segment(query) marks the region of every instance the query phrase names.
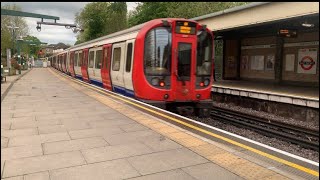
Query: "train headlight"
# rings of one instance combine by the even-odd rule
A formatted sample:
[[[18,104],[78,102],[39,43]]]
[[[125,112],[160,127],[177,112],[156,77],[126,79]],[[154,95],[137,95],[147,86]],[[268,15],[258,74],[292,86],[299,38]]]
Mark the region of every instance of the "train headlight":
[[[164,85],[166,84],[162,81],[158,84],[162,87],[166,86]]]
[[[166,93],[164,96],[164,99],[168,99],[169,97],[168,93],[167,95]]]
[[[205,79],[204,84],[206,86],[208,86],[210,82],[210,80],[209,79]]]
[[[160,82],[159,78],[152,78],[151,83],[154,87],[155,86],[159,85],[159,80]]]
[[[200,94],[197,94],[196,97],[197,98],[199,99],[201,96]]]

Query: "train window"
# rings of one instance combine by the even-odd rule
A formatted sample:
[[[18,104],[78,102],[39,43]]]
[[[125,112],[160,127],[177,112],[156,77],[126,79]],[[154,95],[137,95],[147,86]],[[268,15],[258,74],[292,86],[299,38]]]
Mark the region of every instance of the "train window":
[[[79,62],[79,66],[81,67],[83,63],[83,53],[81,51],[79,54],[79,60],[78,58]]]
[[[127,47],[127,51],[126,64],[126,72],[130,72],[131,68],[132,54],[132,43],[129,43]]]
[[[97,69],[101,69],[102,55],[102,50],[98,50],[97,52],[96,50],[95,64],[95,68]]]
[[[189,80],[191,69],[191,57],[192,45],[189,43],[178,43],[178,73],[179,77],[186,77],[185,81],[186,80]]]
[[[106,70],[108,66],[108,60],[107,62],[108,58],[108,50],[106,47],[104,50],[105,55],[104,53],[104,66]]]
[[[145,73],[149,75],[169,75],[170,73],[170,64],[171,56],[170,52],[171,40],[171,33],[170,28],[164,27],[159,27],[152,30],[150,30],[146,36],[145,41],[144,62]]]
[[[114,48],[113,53],[113,57],[112,70],[115,71],[119,71],[120,67],[121,50],[121,49],[119,46],[118,48]]]
[[[74,66],[78,66],[78,53],[74,53]]]
[[[212,36],[208,33],[205,31],[200,31],[198,32],[197,49],[197,66],[196,71],[197,75],[204,76],[202,75],[206,76],[211,75],[212,59],[212,53],[213,49]]]
[[[89,64],[88,68],[93,68],[94,62],[94,51],[90,51],[89,54]]]

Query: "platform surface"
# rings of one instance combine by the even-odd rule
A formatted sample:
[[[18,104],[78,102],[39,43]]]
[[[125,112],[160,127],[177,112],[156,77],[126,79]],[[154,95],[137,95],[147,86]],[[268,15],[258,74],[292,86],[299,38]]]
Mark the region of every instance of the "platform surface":
[[[288,85],[278,84],[267,82],[262,82],[239,80],[240,81],[234,80],[223,80],[214,82],[212,90],[216,92],[228,94],[237,95],[255,98],[266,100],[279,102],[299,105],[303,106],[307,106],[315,108],[319,108],[319,87],[308,87]]]
[[[254,157],[250,157],[245,151],[226,146],[197,136],[191,133],[157,119],[96,92],[65,79],[48,68],[34,68],[14,84],[1,104],[1,178],[9,180],[23,180],[38,179],[47,180],[128,179],[179,179],[183,180],[194,179],[304,179],[300,177],[277,169],[282,164],[260,161]]]

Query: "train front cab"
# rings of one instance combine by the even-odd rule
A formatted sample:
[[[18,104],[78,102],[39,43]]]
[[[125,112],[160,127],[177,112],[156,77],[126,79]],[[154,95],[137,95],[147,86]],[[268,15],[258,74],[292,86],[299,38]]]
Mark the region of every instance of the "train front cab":
[[[174,108],[180,113],[184,114],[185,111],[195,111],[198,116],[209,116],[210,108],[212,104],[211,95],[211,87],[213,79],[212,73],[213,71],[213,35],[211,31],[193,21],[183,20],[166,20],[164,21],[155,21],[149,25],[153,28],[143,29],[136,39],[138,43],[143,44],[144,48],[138,49],[136,56],[143,56],[143,64],[135,64],[136,72],[143,72],[146,82],[141,80],[141,74],[135,74],[133,78],[136,96],[137,98],[141,97],[141,100],[159,107],[169,109]]]

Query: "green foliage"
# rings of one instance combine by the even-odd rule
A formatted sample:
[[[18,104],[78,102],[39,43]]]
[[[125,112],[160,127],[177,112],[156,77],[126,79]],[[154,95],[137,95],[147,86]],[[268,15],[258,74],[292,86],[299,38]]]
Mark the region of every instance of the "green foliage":
[[[128,23],[130,27],[136,25],[141,24],[150,20],[158,18],[164,18],[169,17],[168,8],[168,7],[170,3],[168,2],[145,2],[143,3],[139,3],[135,10],[130,12],[129,15]]]
[[[87,4],[80,12],[76,13],[76,19],[75,17],[76,22],[85,30],[77,36],[77,40],[76,44],[87,41],[121,30],[127,28],[127,20],[126,16],[127,12],[127,7],[125,2],[113,2],[115,3],[107,2],[95,2]]]
[[[8,27],[9,26],[15,27],[19,27],[17,30],[16,28],[14,34],[15,38],[14,39],[15,39],[19,36],[24,36],[28,34],[28,27],[26,22],[23,17],[1,15],[1,45],[2,53],[5,54],[6,54],[6,48],[15,49],[16,45],[15,47],[13,40],[13,30]],[[9,4],[1,6],[2,9],[6,9],[13,10],[21,11],[21,7],[17,6],[19,5],[14,4],[12,5]]]
[[[40,43],[41,45],[41,41],[38,38],[34,36],[29,36],[29,35],[23,38],[23,42],[21,42],[22,46],[21,44],[21,51],[25,53],[26,54],[28,54],[35,57],[38,56],[38,52],[41,48]]]
[[[129,17],[128,22],[129,26],[132,26],[140,24],[153,19],[170,17],[175,18],[185,18],[187,19],[223,10],[229,8],[246,4],[248,2],[145,2],[139,4],[135,10],[129,13]]]
[[[153,19],[170,17],[175,18],[185,18],[187,19],[223,10],[229,8],[246,4],[248,2],[142,2],[144,3],[139,2],[135,10],[131,11],[127,14],[127,7],[125,2],[94,2],[86,5],[81,11],[76,14],[76,22],[85,30],[77,36],[77,39],[75,45],[106,35],[119,31],[126,28],[146,22]]]

